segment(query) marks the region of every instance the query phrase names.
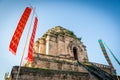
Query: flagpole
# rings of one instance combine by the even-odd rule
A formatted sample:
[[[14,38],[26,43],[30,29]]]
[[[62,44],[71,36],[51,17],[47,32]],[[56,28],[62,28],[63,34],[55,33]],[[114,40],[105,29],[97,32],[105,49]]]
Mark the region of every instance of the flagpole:
[[[21,59],[20,63],[17,74],[16,79],[17,80],[18,80],[19,75],[21,67],[22,64],[25,51],[28,40],[30,32],[32,25],[34,15],[35,11],[35,7],[34,9],[31,5],[31,7],[33,10],[33,12],[30,24],[28,31],[26,40],[24,45],[24,49],[23,50]]]

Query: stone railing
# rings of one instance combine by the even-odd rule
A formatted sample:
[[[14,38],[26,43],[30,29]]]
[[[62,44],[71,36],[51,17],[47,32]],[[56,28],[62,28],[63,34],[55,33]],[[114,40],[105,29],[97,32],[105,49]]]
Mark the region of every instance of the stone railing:
[[[98,67],[103,68],[112,68],[110,66],[102,64],[95,63],[93,62],[89,62],[91,63]]]

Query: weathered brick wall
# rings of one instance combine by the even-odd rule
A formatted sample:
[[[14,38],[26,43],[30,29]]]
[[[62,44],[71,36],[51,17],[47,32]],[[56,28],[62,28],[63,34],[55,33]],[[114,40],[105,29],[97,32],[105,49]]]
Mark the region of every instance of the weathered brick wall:
[[[59,70],[63,70],[74,71],[83,72],[87,72],[84,68],[77,65],[75,60],[70,58],[71,57],[66,57],[66,58],[58,56],[53,56],[49,55],[39,54],[35,53],[34,56],[34,60],[32,64],[32,67],[42,68],[46,69]],[[110,66],[96,63],[92,63],[95,65],[105,71],[111,74],[113,74],[111,69]]]
[[[51,34],[52,35],[46,36],[50,38],[48,40],[47,38],[46,44],[48,44],[49,46],[46,45],[46,53],[47,51],[49,52],[45,54],[53,55],[57,55],[61,54],[65,55],[69,55],[73,57],[74,57],[73,52],[73,47],[76,47],[77,48],[77,52],[78,58],[80,62],[84,62],[84,60],[85,58],[87,62],[88,60],[87,53],[85,48],[82,42],[76,38],[73,38],[69,36],[64,36],[66,35],[62,36],[64,35],[59,35],[57,38]]]
[[[84,62],[86,60],[88,63],[88,58],[86,48],[81,40],[82,39],[77,38],[75,34],[73,32],[59,26],[56,26],[56,27],[49,30],[40,38],[35,42],[34,47],[34,52],[37,53],[45,54],[50,55],[61,55],[59,54],[64,55],[68,55],[72,57],[75,57],[74,54],[73,48],[75,47],[76,48],[76,52],[78,59],[80,62]]]
[[[74,60],[70,58],[64,58],[63,56],[63,58],[59,56],[53,56],[49,55],[39,54],[35,53],[34,56],[34,60],[31,66],[37,68],[49,69],[56,70],[62,70],[67,71],[65,70],[71,71],[86,72],[87,72],[85,69],[77,65],[75,60]]]
[[[45,69],[35,68],[21,67],[21,68],[18,80],[89,80],[90,78],[89,74],[84,72],[79,72],[67,71],[53,70]],[[11,80],[15,80],[16,79],[17,69],[18,71],[18,66],[14,66],[11,73]]]

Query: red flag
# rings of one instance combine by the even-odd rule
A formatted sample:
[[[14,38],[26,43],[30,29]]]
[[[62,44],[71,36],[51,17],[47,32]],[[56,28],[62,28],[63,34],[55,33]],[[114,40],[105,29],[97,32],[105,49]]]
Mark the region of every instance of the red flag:
[[[33,45],[36,32],[37,25],[38,21],[37,17],[35,17],[34,25],[32,33],[29,44],[28,53],[28,57],[27,58],[29,62],[32,62],[33,60]]]
[[[10,51],[15,55],[16,55],[16,51],[20,40],[22,34],[26,24],[29,17],[32,9],[29,7],[27,7],[22,15],[20,20],[15,31],[9,46],[9,51]]]

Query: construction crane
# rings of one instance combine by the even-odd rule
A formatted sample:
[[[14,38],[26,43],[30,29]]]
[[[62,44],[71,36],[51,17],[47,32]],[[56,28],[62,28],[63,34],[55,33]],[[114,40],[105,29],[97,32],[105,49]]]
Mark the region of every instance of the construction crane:
[[[111,66],[113,68],[114,68],[108,55],[103,43],[101,39],[98,40],[98,41],[102,50],[103,53],[110,67]]]
[[[102,51],[108,63],[111,67],[113,72],[115,76],[116,75],[117,76],[117,80],[119,80],[118,76],[117,76],[116,70],[114,68],[107,53],[106,49],[105,49],[105,46],[108,48],[109,51],[116,61],[117,61],[117,62],[120,65],[120,63],[117,58],[116,58],[110,49],[105,43],[103,44],[102,40],[100,39],[98,41],[100,45],[100,47],[101,47]],[[104,45],[106,45],[104,46]]]
[[[104,44],[108,49],[111,54],[119,65],[120,65],[120,63],[111,50],[105,43]]]

